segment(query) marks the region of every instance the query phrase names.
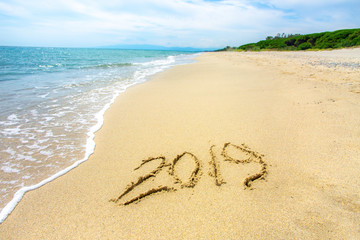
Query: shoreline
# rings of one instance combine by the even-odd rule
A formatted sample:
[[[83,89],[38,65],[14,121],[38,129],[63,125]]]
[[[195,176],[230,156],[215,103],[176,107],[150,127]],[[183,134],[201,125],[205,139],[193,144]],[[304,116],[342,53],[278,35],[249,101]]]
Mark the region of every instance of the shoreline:
[[[0,234],[10,239],[57,238],[119,238],[156,239],[211,238],[215,239],[248,237],[257,239],[270,238],[312,238],[317,237],[346,238],[359,236],[358,227],[360,211],[356,167],[358,163],[358,140],[360,108],[358,94],[349,86],[340,83],[357,83],[358,72],[345,69],[349,73],[341,79],[342,69],[327,71],[316,66],[302,65],[302,60],[271,54],[206,53],[198,57],[199,62],[177,66],[157,74],[148,81],[121,93],[105,114],[103,127],[95,134],[96,149],[88,161],[63,176],[24,196],[13,212],[0,226]],[[127,190],[130,183],[154,170],[156,176],[137,185],[121,198],[121,193]],[[244,187],[244,180],[262,171],[262,162],[266,163],[267,173]],[[140,202],[126,206],[118,206],[147,193]],[[174,167],[167,172],[165,165],[159,165],[161,159]],[[108,200],[120,198],[117,204]],[[173,183],[176,177],[181,183]]]
[[[13,210],[23,197],[25,193],[35,190],[56,179],[64,175],[81,164],[87,161],[94,152],[96,146],[94,140],[96,132],[100,130],[104,122],[104,116],[105,112],[109,109],[119,95],[123,93],[128,89],[132,87],[146,82],[151,79],[152,75],[156,75],[159,71],[157,69],[157,72],[148,76],[145,76],[145,80],[137,81],[134,82],[125,86],[123,90],[118,90],[113,94],[112,98],[100,111],[96,113],[95,117],[97,120],[95,125],[91,126],[87,134],[87,140],[86,140],[84,157],[76,161],[69,166],[61,170],[41,181],[35,184],[23,187],[16,191],[13,196],[11,200],[1,209],[0,214],[0,224],[4,221]],[[164,69],[160,70],[160,72],[167,71],[168,67]],[[171,67],[173,67],[180,64],[177,64]]]
[[[89,129],[88,136],[86,143],[85,149],[85,156],[81,159],[75,162],[71,165],[51,176],[34,185],[23,187],[17,191],[15,193],[11,201],[6,204],[4,208],[0,212],[0,225],[8,217],[15,208],[17,204],[21,201],[25,193],[35,190],[56,179],[64,175],[84,162],[86,162],[89,158],[94,152],[95,148],[95,143],[94,139],[95,137],[95,133],[100,130],[104,122],[104,114],[110,107],[114,102],[121,92],[117,92],[119,93],[115,93],[111,101],[107,104],[104,107],[101,111],[96,114],[97,123]]]

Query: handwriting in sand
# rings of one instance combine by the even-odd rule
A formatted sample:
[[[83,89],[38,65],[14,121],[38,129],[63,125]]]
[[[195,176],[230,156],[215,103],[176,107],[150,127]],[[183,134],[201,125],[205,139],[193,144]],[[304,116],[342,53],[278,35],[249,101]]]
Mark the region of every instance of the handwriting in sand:
[[[129,183],[118,197],[110,200],[121,205],[127,205],[138,202],[143,199],[150,196],[155,193],[164,192],[172,192],[176,191],[180,188],[192,188],[196,186],[202,174],[202,165],[200,161],[193,153],[185,152],[176,156],[172,161],[168,162],[164,156],[152,157],[142,161],[140,165],[133,170],[135,171],[147,164],[154,161],[159,161],[157,167],[150,172],[140,177],[134,182]],[[263,159],[264,156],[252,150],[244,144],[239,146],[228,142],[223,145],[223,146],[220,158],[225,162],[236,164],[257,163],[261,165],[261,170],[258,172],[244,179],[243,184],[245,189],[249,188],[254,181],[260,179],[265,179],[268,171],[267,169],[267,165]],[[126,201],[121,201],[125,196],[137,187],[150,179],[156,178],[157,175],[164,170],[166,169],[173,182],[176,187],[160,186],[150,189]],[[209,150],[211,160],[208,162],[210,167],[209,174],[214,180],[216,185],[220,186],[226,183],[224,179],[221,177],[220,164],[218,160],[219,156],[214,153],[214,149],[215,145],[212,145]],[[188,179],[182,179],[177,175],[176,168],[177,163],[186,157],[186,156],[191,158],[194,162],[195,166]],[[228,149],[233,147],[233,150],[241,151],[247,157],[240,159],[230,156]]]

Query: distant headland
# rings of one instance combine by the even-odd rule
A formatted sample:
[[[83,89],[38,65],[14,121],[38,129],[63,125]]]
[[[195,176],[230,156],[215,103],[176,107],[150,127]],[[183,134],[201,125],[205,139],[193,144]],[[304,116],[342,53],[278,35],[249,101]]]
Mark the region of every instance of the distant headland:
[[[204,48],[184,47],[168,47],[156,45],[152,45],[134,44],[135,45],[129,44],[119,44],[121,45],[102,46],[98,48],[102,48],[116,49],[135,50],[151,50],[170,51],[180,51],[193,52],[197,52],[212,51],[216,49],[214,48]]]

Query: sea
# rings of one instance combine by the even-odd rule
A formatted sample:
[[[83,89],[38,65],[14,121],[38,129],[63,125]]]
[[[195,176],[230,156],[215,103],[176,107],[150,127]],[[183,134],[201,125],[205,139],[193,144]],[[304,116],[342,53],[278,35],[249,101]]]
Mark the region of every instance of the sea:
[[[6,218],[26,192],[37,188],[64,174],[88,159],[94,150],[95,144],[93,140],[95,132],[100,129],[103,123],[103,115],[118,95],[122,93],[131,86],[147,81],[150,76],[176,65],[191,63],[199,53],[174,51],[132,50],[85,48],[53,48],[31,47],[0,47],[0,210],[0,223]]]

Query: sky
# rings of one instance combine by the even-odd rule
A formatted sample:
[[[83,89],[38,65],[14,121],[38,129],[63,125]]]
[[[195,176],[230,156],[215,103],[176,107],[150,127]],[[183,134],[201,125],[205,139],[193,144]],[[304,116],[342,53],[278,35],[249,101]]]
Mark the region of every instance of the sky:
[[[265,39],[267,35],[272,37],[278,33],[301,34],[330,31],[347,28],[360,28],[360,0],[210,0],[63,0],[0,0],[0,46],[33,46],[56,47],[92,47],[122,44],[146,44],[173,47],[220,48],[227,46],[236,46]]]

